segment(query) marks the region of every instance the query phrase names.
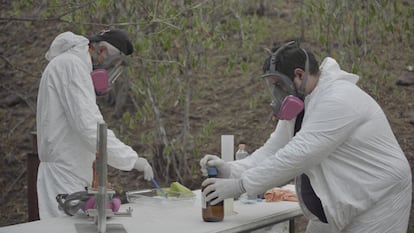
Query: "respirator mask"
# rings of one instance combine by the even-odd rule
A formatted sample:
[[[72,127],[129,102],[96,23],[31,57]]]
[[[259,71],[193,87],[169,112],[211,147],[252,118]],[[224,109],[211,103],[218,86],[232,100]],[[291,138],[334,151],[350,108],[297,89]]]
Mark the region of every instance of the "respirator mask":
[[[93,196],[86,191],[81,191],[71,194],[59,194],[55,197],[58,203],[59,210],[60,210],[64,211],[67,215],[72,216],[79,212],[77,211],[83,210],[84,212],[86,202]]]
[[[93,70],[91,74],[92,79],[95,90],[96,96],[103,96],[107,94],[111,89],[116,80],[120,77],[126,68],[127,64],[127,60],[125,55],[120,52],[119,54],[115,54],[107,56],[104,60],[97,64],[93,64]],[[95,51],[92,56],[93,61],[99,61],[100,59],[95,49]]]
[[[88,210],[96,208],[95,203],[95,195],[90,193],[87,191],[80,191],[70,194],[59,194],[56,196],[56,200],[58,203],[58,208],[62,211],[69,216],[73,216],[79,213],[87,213]],[[111,209],[114,213],[119,211],[121,204],[121,200],[116,197],[112,197],[106,201],[105,209]]]
[[[268,71],[262,77],[265,81],[269,91],[272,98],[271,106],[273,111],[273,114],[281,120],[291,120],[295,118],[299,113],[303,111],[304,107],[304,103],[303,101],[305,93],[305,89],[308,76],[309,69],[309,65],[308,56],[305,50],[302,49],[306,56],[304,77],[300,87],[297,91],[291,78],[284,74],[276,70],[276,64],[278,56],[283,51],[287,48],[293,46],[298,46],[294,40],[285,44],[278,49],[271,55],[270,60],[270,65]]]

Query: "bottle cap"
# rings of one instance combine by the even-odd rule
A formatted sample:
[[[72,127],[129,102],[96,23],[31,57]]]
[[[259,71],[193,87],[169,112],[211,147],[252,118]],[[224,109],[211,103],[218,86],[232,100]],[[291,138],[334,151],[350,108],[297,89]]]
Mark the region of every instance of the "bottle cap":
[[[207,171],[209,176],[212,176],[217,175],[218,172],[216,167],[208,167]]]

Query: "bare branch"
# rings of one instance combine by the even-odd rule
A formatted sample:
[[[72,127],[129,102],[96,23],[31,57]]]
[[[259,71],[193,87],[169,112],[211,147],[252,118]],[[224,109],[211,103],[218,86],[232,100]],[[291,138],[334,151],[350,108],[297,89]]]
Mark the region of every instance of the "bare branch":
[[[26,172],[26,167],[24,167],[21,171],[21,172],[17,177],[11,184],[9,187],[8,186],[2,196],[2,200],[4,200],[12,190],[17,182],[21,179]]]
[[[61,19],[62,17],[74,12],[78,10],[89,6],[93,4],[93,2],[89,2],[82,5],[80,5],[69,10],[64,12],[61,14],[51,18],[28,18],[10,17],[0,17],[0,21],[4,20],[5,21],[26,21],[32,22],[47,21],[51,21],[66,22],[66,21]]]
[[[40,75],[38,74],[33,74],[33,73],[18,67],[12,64],[7,58],[2,55],[0,55],[0,58],[4,60],[7,64],[8,65],[12,67],[14,69],[22,72],[33,77],[37,77]]]
[[[11,88],[5,87],[2,83],[0,86],[1,87],[9,91],[10,92],[14,93],[16,95],[26,103],[34,114],[36,114],[36,108],[33,103],[28,99],[31,97],[28,97],[16,91],[9,89]]]
[[[157,63],[172,64],[176,64],[180,66],[181,67],[185,67],[185,65],[173,60],[160,60],[150,59],[139,56],[136,57],[141,60],[146,62]]]

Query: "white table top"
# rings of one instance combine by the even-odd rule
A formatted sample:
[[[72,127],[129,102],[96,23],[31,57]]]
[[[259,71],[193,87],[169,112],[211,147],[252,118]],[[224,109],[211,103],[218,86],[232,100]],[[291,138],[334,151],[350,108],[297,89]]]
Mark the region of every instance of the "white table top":
[[[244,204],[239,201],[234,201],[234,208],[235,214],[230,216],[225,216],[223,222],[203,222],[201,214],[201,209],[200,190],[195,190],[196,198],[193,202],[185,201],[173,201],[154,203],[129,203],[121,206],[120,212],[124,212],[129,207],[133,208],[132,217],[115,217],[108,219],[107,224],[122,224],[125,229],[128,233],[137,232],[151,232],[188,233],[186,232],[200,233],[237,232],[255,229],[276,223],[288,220],[294,217],[302,215],[298,202],[258,202],[254,204]],[[20,233],[47,232],[70,233],[78,233],[74,224],[83,223],[88,223],[93,224],[93,219],[83,216],[63,217],[55,218],[2,227],[0,229],[0,233]]]

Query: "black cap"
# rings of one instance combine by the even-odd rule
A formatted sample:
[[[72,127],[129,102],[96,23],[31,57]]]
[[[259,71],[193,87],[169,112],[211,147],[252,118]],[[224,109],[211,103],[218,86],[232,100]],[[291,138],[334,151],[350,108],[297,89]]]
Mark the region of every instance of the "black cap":
[[[104,30],[96,35],[88,36],[86,37],[88,38],[90,42],[94,42],[105,41],[109,43],[118,49],[126,55],[128,55],[132,54],[133,50],[133,46],[131,42],[128,37],[127,33],[123,31],[119,30]]]

